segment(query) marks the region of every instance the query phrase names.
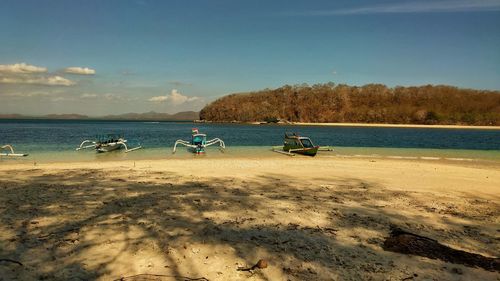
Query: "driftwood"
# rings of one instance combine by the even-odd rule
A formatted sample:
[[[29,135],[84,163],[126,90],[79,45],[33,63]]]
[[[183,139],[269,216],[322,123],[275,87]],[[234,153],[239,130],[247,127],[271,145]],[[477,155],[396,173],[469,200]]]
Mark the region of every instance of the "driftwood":
[[[482,268],[489,271],[495,271],[500,272],[500,259],[496,258],[486,257],[478,254],[466,252],[461,250],[457,250],[441,244],[437,240],[432,239],[405,231],[398,228],[396,228],[391,231],[390,236],[384,241],[383,248],[384,250],[406,254],[416,255],[426,257],[432,259],[438,259],[447,262],[465,265],[465,266]]]
[[[14,260],[6,258],[2,258],[1,260],[0,258],[0,262],[8,262],[18,264],[19,266],[23,266],[23,264],[21,262]]]
[[[136,274],[138,275],[134,275],[120,278],[113,281],[137,280],[135,281],[144,280],[161,280],[164,278],[174,278],[175,280],[192,281],[209,281],[208,279],[204,277],[194,278],[176,275],[171,275],[151,274]]]
[[[56,235],[68,232],[75,232],[79,231],[79,228],[68,228],[70,229],[61,230],[63,231],[53,232],[49,233],[38,237],[39,240],[47,239],[49,237],[53,235]]]

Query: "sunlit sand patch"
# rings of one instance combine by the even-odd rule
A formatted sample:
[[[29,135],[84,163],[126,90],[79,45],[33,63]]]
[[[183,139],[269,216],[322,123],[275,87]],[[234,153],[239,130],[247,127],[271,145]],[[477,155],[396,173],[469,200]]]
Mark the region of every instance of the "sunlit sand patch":
[[[468,158],[445,158],[443,159],[454,161],[474,161],[474,159]]]
[[[438,157],[427,157],[424,156],[420,157],[420,159],[427,160],[438,160],[442,158]]]
[[[392,159],[418,159],[418,157],[408,156],[387,156],[387,158]]]

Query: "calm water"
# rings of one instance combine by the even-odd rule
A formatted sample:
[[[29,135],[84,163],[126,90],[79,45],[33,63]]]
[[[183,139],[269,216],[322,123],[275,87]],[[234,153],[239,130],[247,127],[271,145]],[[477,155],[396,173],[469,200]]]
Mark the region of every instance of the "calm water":
[[[196,124],[188,122],[142,122],[47,120],[0,120],[0,144],[13,144],[17,152],[30,153],[29,158],[49,160],[80,159],[84,160],[101,159],[105,160],[112,159],[156,158],[177,157],[192,157],[182,149],[174,156],[169,152],[177,139],[189,140],[191,128],[196,127],[210,139],[218,137],[224,140],[228,148],[225,154],[220,154],[215,148],[208,150],[208,154],[227,157],[234,155],[263,156],[277,156],[269,151],[270,147],[281,145],[284,131],[295,132],[311,137],[315,144],[336,147],[335,153],[323,153],[322,156],[336,155],[351,156],[374,156],[383,155],[393,157],[426,157],[477,158],[500,161],[500,130],[401,128],[347,127],[294,126],[222,124]],[[142,145],[145,149],[126,154],[121,152],[97,155],[92,151],[76,152],[75,148],[85,139],[93,139],[96,135],[109,133],[123,134],[131,146]]]

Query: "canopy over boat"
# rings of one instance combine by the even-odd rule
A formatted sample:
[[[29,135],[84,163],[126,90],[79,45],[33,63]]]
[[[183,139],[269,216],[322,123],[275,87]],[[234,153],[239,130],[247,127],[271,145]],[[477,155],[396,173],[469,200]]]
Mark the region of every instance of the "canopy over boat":
[[[320,146],[315,146],[311,140],[307,137],[300,136],[295,133],[289,134],[291,133],[285,133],[283,151],[288,151],[286,152],[292,153],[292,152],[310,156],[315,156]]]

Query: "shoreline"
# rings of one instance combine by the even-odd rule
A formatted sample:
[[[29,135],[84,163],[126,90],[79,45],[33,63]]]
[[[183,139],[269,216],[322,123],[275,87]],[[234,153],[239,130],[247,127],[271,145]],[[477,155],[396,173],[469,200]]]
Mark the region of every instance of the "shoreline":
[[[289,159],[295,161],[336,161],[344,159],[395,160],[404,160],[420,162],[467,163],[471,165],[492,166],[500,165],[500,151],[496,150],[444,149],[428,148],[424,149],[418,148],[395,148],[373,147],[334,147],[334,151],[323,151],[314,157],[299,155],[289,156],[274,152],[268,146],[243,146],[241,147],[232,147],[223,153],[212,149],[205,155],[195,155],[186,151],[180,151],[175,154],[167,153],[164,148],[153,148],[132,153],[117,153],[100,154],[92,152],[82,154],[71,151],[66,151],[31,153],[26,157],[0,157],[0,167],[15,165],[29,166],[59,163],[117,163],[155,161],[173,163],[180,161],[212,161],[263,161],[270,160],[285,161]]]
[[[239,168],[249,166],[265,166],[272,163],[274,165],[298,165],[305,164],[315,167],[323,164],[329,166],[346,163],[355,163],[364,162],[385,164],[397,166],[398,164],[405,165],[440,165],[452,167],[456,167],[486,169],[496,169],[500,168],[500,161],[475,158],[434,157],[420,156],[416,157],[412,156],[370,155],[339,155],[320,157],[311,157],[298,155],[293,157],[281,155],[267,157],[243,157],[239,156],[227,158],[218,157],[208,158],[154,158],[120,159],[95,160],[85,159],[44,161],[39,159],[32,159],[28,161],[14,161],[6,160],[0,161],[0,172],[23,170],[53,170],[90,169],[94,170],[105,169],[149,169],[154,170],[163,169],[166,167],[184,167],[194,173],[198,170],[201,171],[209,170],[214,165],[218,169],[225,167],[230,170],[235,162]],[[193,163],[199,163],[199,165],[193,165]],[[191,166],[199,168],[191,168]]]
[[[295,125],[300,126],[322,126],[345,127],[377,127],[400,128],[419,128],[442,129],[470,129],[493,130],[500,130],[500,126],[484,126],[462,125],[436,125],[414,124],[396,124],[374,123],[320,123],[298,122],[292,122],[288,123],[276,123],[276,125],[291,126]],[[250,123],[246,123],[244,124],[259,125],[266,125],[270,123],[263,124],[259,122],[252,122]]]

